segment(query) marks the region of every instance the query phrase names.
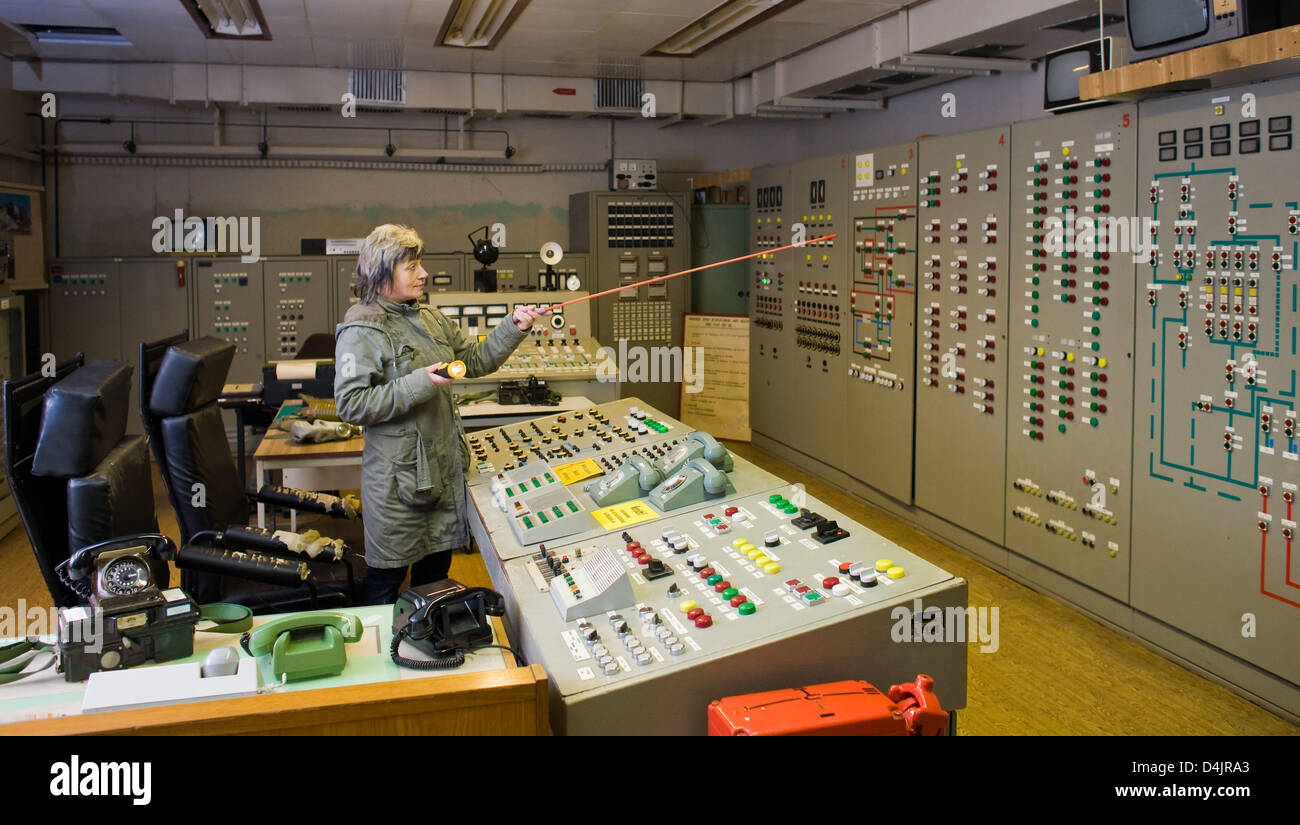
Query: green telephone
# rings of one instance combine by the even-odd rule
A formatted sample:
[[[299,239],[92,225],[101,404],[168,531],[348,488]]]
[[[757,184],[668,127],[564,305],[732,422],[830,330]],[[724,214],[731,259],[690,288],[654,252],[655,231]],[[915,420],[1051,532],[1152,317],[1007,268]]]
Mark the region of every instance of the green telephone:
[[[241,638],[241,644],[249,655],[255,657],[271,654],[272,673],[286,681],[291,681],[338,674],[345,668],[347,662],[345,643],[360,641],[364,632],[360,619],[355,615],[326,611],[315,611],[288,616],[269,622],[246,633]]]

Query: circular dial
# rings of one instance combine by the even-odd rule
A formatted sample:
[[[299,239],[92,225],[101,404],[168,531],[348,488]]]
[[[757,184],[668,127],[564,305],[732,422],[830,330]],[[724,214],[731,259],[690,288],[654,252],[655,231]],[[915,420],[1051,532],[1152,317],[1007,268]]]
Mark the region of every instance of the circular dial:
[[[567,289],[571,291],[578,291],[581,287],[581,280],[577,274],[570,274],[566,280]]]
[[[150,572],[145,562],[138,558],[126,557],[112,561],[103,571],[102,578],[105,588],[114,595],[130,595],[138,592],[150,584]]]

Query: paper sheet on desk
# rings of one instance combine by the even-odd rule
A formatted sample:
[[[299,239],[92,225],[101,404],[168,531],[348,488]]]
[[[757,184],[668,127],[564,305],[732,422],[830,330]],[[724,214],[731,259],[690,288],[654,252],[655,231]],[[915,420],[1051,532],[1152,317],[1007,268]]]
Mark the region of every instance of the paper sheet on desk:
[[[621,529],[639,523],[659,518],[660,514],[643,501],[631,501],[592,511],[592,515],[605,530],[610,531]]]
[[[567,486],[576,482],[597,476],[602,475],[604,471],[600,467],[594,460],[585,459],[580,461],[554,467],[553,470],[562,484]]]

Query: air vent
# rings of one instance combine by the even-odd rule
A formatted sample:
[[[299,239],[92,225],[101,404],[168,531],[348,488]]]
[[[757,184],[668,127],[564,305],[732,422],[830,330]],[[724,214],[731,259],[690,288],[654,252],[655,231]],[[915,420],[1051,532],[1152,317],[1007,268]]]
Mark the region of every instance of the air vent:
[[[848,99],[861,98],[884,91],[884,87],[876,85],[857,84],[820,96],[819,99]]]
[[[882,77],[872,79],[874,83],[890,85],[904,85],[924,79],[928,79],[932,75],[906,72],[900,72]]]
[[[274,108],[280,111],[307,112],[329,112],[336,111],[335,107],[315,105],[298,105],[291,104],[287,105],[279,105]]]
[[[1024,48],[1025,44],[983,44],[976,46],[952,53],[955,56],[965,57],[998,58],[1003,57],[1008,53]]]
[[[1099,28],[1098,16],[1093,14],[1045,27],[1044,30],[1062,30],[1082,32],[1097,32]],[[1125,21],[1124,15],[1116,14],[1105,14],[1102,18],[1107,27]]]
[[[595,93],[595,108],[599,110],[618,110],[639,109],[642,104],[641,98],[644,92],[644,84],[639,63],[632,61],[607,61],[598,64],[594,87]]]
[[[33,35],[39,43],[50,43],[84,45],[132,45],[117,29],[106,27],[63,26],[55,25],[25,24],[20,27]]]
[[[349,90],[356,98],[358,102],[375,103],[404,104],[406,91],[405,75],[403,71],[387,69],[350,69],[349,74]]]

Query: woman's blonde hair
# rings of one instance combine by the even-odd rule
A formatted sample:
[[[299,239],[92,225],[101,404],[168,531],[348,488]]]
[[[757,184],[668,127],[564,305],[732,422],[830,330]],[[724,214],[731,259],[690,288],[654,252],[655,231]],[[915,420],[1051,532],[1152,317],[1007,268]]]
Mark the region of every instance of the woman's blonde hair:
[[[354,294],[364,303],[374,303],[385,288],[391,285],[394,272],[399,265],[408,261],[421,259],[424,251],[423,241],[411,226],[385,224],[375,227],[362,243],[357,264],[357,276],[353,288]]]

